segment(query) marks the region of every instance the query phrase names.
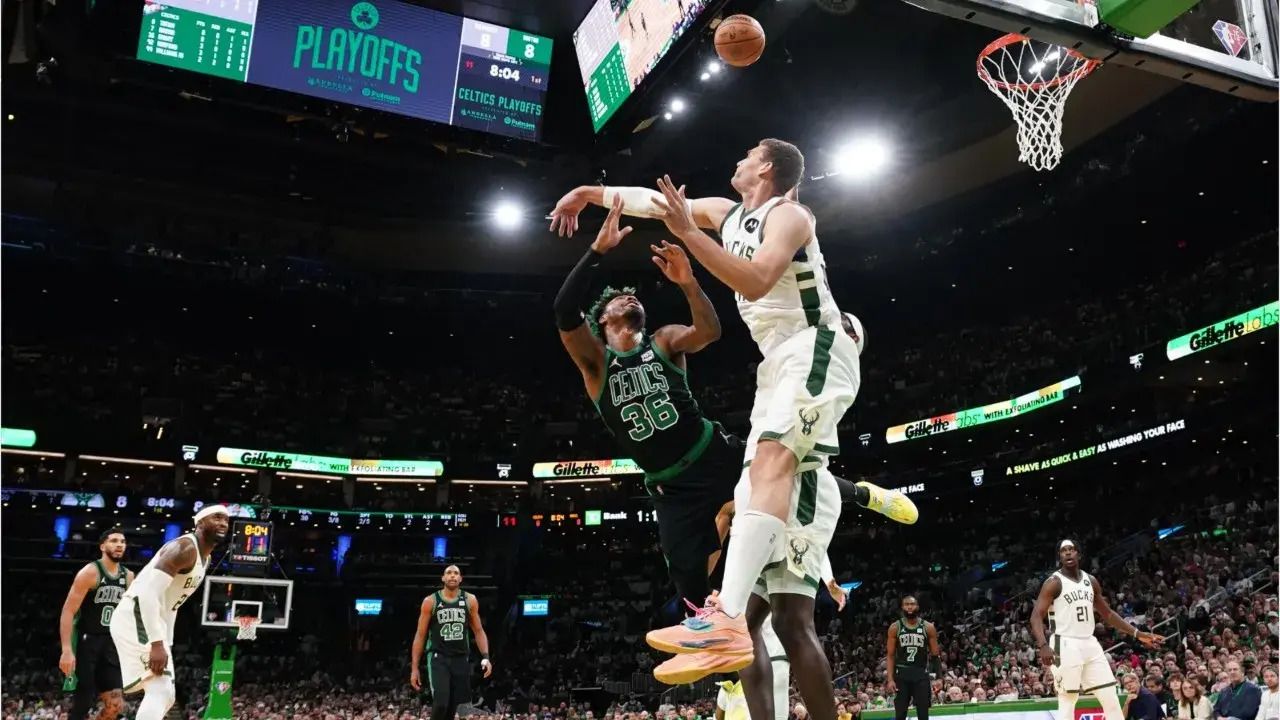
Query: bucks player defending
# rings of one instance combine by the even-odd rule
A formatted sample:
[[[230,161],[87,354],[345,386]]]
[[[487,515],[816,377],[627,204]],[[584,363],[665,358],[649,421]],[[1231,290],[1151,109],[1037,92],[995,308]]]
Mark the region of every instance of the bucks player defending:
[[[172,651],[177,610],[199,589],[208,566],[210,554],[217,544],[226,538],[229,526],[229,513],[224,505],[213,505],[202,508],[193,518],[195,530],[164,544],[124,593],[117,609],[111,616],[110,630],[119,658],[125,693],[144,691],[144,696],[137,710],[136,720],[162,720],[176,699]]]
[[[477,599],[459,588],[463,577],[457,565],[449,565],[442,576],[443,588],[426,597],[423,601],[411,652],[411,687],[421,691],[420,664],[425,642],[428,680],[432,696],[431,720],[454,720],[459,705],[471,702],[470,636],[473,632],[481,657],[481,665],[486,679],[493,673],[487,636],[481,622]]]
[[[1059,569],[1043,583],[1030,619],[1031,634],[1038,645],[1041,663],[1051,669],[1059,702],[1059,717],[1074,717],[1075,702],[1081,694],[1093,694],[1102,706],[1107,720],[1122,720],[1124,715],[1115,689],[1116,681],[1102,646],[1095,636],[1095,625],[1098,620],[1132,637],[1149,650],[1157,648],[1166,641],[1163,636],[1137,630],[1111,609],[1097,580],[1080,569],[1080,554],[1074,542],[1068,539],[1061,542],[1058,551]],[[1049,618],[1051,634],[1046,634],[1045,616]]]
[[[687,358],[721,337],[718,315],[694,277],[687,257],[679,247],[666,243],[652,247],[655,265],[685,294],[692,318],[690,325],[665,325],[650,333],[645,328],[645,309],[630,289],[607,289],[584,318],[582,310],[588,288],[606,253],[614,248],[633,228],[619,228],[623,200],[615,197],[610,212],[594,243],[567,278],[554,303],[560,339],[582,375],[585,389],[625,456],[634,459],[645,472],[645,483],[657,510],[659,537],[673,583],[681,597],[700,604],[710,592],[708,578],[720,550],[722,537],[716,522],[733,498],[733,486],[740,469],[742,447],[703,415],[686,382]]]
[[[76,575],[63,606],[59,626],[62,650],[59,667],[67,679],[63,688],[74,691],[73,705],[68,716],[69,720],[84,720],[99,697],[104,705],[98,720],[113,720],[123,711],[122,680],[119,659],[110,637],[110,621],[122,596],[135,575],[120,564],[128,545],[123,530],[110,529],[100,535],[100,558],[82,568]]]
[[[930,672],[937,673],[941,654],[935,625],[919,618],[919,605],[915,596],[907,595],[901,599],[902,618],[889,625],[887,637],[887,690],[895,695],[895,720],[905,720],[910,706],[914,700],[919,720],[927,720],[932,697]]]

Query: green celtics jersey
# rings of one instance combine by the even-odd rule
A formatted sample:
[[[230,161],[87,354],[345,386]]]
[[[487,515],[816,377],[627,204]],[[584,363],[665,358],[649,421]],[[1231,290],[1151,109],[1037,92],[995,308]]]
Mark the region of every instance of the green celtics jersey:
[[[436,591],[433,613],[429,623],[427,650],[444,655],[465,657],[469,654],[470,639],[467,598],[466,592],[460,590],[454,600],[445,599],[442,591]]]
[[[92,592],[85,595],[76,617],[76,632],[97,635],[109,634],[110,620],[127,586],[127,572],[123,566],[118,566],[118,574],[114,576],[108,573],[99,559],[94,562],[99,577],[98,584]]]
[[[926,666],[928,651],[926,628],[923,620],[917,620],[917,624],[913,627],[907,624],[906,619],[900,619],[897,623],[897,648],[895,658],[895,670],[899,672],[906,671],[923,675],[926,671]]]
[[[627,457],[631,458],[655,481],[665,471],[690,460],[705,448],[711,437],[711,424],[704,417],[690,391],[685,373],[666,357],[646,332],[636,347],[624,353],[605,347],[605,371],[601,391],[595,402],[600,415]]]

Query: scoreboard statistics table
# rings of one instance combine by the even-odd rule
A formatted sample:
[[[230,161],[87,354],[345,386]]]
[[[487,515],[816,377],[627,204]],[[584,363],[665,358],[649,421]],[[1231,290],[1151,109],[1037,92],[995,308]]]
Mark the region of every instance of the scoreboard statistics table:
[[[550,38],[390,0],[170,0],[147,1],[144,5],[137,52],[138,59],[191,71],[515,138],[538,140],[553,47]]]

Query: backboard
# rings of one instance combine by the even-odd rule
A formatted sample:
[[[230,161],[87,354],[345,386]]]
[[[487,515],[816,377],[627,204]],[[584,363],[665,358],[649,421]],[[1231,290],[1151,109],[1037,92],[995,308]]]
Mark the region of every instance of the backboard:
[[[1088,58],[1140,69],[1249,99],[1273,102],[1277,100],[1276,13],[1274,0],[1203,0],[1150,38],[1129,38],[1100,25],[1097,8],[1091,3],[1074,0],[904,0],[920,8],[991,28],[1004,33],[1018,33],[1039,41],[1072,48]]]
[[[290,621],[293,589],[293,580],[222,575],[206,577],[201,609],[201,623],[207,627],[238,628],[237,616],[252,615],[260,620],[257,630],[288,630]]]

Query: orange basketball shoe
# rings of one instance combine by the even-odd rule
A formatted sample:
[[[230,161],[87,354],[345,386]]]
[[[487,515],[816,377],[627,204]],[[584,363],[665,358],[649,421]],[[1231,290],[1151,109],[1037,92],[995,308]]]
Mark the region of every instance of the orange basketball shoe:
[[[702,651],[690,654],[678,654],[656,667],[653,672],[655,679],[665,684],[672,685],[690,684],[710,675],[720,673],[732,673],[742,670],[753,662],[753,653],[737,654],[728,654]]]
[[[695,615],[687,618],[677,625],[649,632],[646,636],[646,642],[654,649],[675,654],[699,653],[704,651],[721,655],[748,655],[748,664],[753,651],[753,643],[749,633],[744,614],[733,619],[716,607],[697,608]]]

